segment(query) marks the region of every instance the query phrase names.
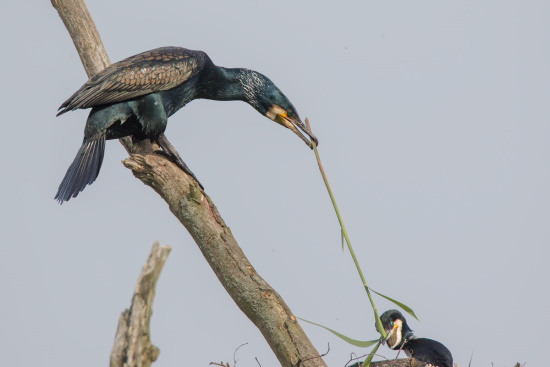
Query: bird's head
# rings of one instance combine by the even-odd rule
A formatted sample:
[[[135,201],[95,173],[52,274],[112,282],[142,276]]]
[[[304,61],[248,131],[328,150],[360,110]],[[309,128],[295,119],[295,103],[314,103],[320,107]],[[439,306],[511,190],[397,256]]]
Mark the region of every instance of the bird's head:
[[[318,139],[309,131],[301,120],[296,110],[290,101],[270,79],[260,73],[247,69],[243,69],[243,74],[240,79],[241,84],[245,97],[245,101],[255,108],[259,112],[263,115],[294,132],[298,136],[312,149],[311,140],[318,144]]]
[[[411,339],[413,336],[413,332],[409,327],[403,315],[399,311],[395,310],[390,310],[383,313],[380,317],[383,326],[387,334],[387,336],[384,342],[387,343],[388,347],[395,350],[402,348],[406,341]]]

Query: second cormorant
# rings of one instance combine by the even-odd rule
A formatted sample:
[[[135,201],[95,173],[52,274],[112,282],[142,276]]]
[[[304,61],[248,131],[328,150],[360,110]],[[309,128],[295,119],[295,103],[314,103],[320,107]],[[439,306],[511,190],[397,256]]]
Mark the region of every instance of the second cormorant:
[[[404,350],[407,356],[428,364],[439,367],[453,367],[453,359],[450,351],[441,343],[437,341],[425,338],[417,338],[413,333],[402,314],[396,310],[390,310],[383,313],[380,317],[383,326],[387,334],[385,341],[390,348],[396,350]]]
[[[86,123],[83,143],[59,187],[55,199],[60,203],[75,197],[88,185],[94,182],[99,173],[103,158],[106,140],[130,136],[138,140],[147,138],[156,143],[185,171],[196,179],[164,135],[168,118],[193,99],[207,99],[223,101],[240,100],[248,103],[263,115],[294,132],[311,148],[311,139],[317,143],[316,137],[308,132],[291,102],[269,78],[255,71],[241,68],[225,68],[214,65],[206,53],[177,47],[162,47],[133,56],[111,65],[88,80],[85,84],[60,106],[58,116],[69,111],[92,107]]]

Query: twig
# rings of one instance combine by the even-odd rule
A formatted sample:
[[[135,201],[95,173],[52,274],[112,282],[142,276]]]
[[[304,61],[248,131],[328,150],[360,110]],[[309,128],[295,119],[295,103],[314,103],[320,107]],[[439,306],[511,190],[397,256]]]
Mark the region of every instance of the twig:
[[[365,355],[358,356],[354,353],[352,353],[349,360],[347,361],[345,366],[347,367],[360,366],[362,362],[358,362],[360,359],[364,358],[369,355],[367,354],[363,354]],[[379,354],[375,354],[373,355],[380,358],[384,360],[381,362],[390,362],[390,358],[389,360],[386,356]],[[351,363],[353,361],[357,361],[356,365],[349,365],[350,361]],[[372,361],[371,366],[377,366],[375,365],[381,361],[377,362],[373,362]]]
[[[248,343],[244,343],[242,344],[238,347],[236,349],[234,352],[233,356],[234,362],[234,367],[235,367],[237,363],[236,356],[237,351],[242,347],[246,345],[248,345]]]
[[[323,354],[316,356],[305,358],[304,360],[298,361],[298,362],[295,367],[300,367],[301,364],[307,361],[312,360],[319,359],[325,357],[330,351],[330,344],[328,344],[327,349],[327,351]]]
[[[358,356],[354,353],[351,353],[350,358],[347,362],[346,361],[345,367],[350,367],[348,366],[350,362],[354,361],[355,363],[356,364],[350,366],[360,366],[360,364],[359,360],[367,356],[366,354],[362,355],[363,356]]]

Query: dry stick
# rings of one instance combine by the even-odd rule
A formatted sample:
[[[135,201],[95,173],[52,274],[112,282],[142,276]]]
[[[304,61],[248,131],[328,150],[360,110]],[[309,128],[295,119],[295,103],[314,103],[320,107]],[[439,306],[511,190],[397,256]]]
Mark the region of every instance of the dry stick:
[[[154,189],[168,204],[170,209],[190,233],[222,284],[238,306],[259,329],[277,357],[282,366],[287,367],[294,366],[307,358],[319,355],[278,293],[273,289],[259,276],[243,253],[209,197],[201,191],[197,183],[163,156],[151,154],[151,147],[141,150],[130,144],[124,144],[128,151],[134,155],[124,161],[124,165],[132,170],[135,176]],[[51,0],[67,27],[88,74],[93,74],[106,66],[108,59],[92,20],[82,0]],[[321,359],[303,361],[301,367],[326,366]]]
[[[171,250],[170,246],[164,246],[160,247],[158,242],[155,242],[148,258],[142,269],[137,281],[134,291],[131,307],[125,310],[120,317],[114,344],[111,352],[110,361],[110,367],[149,367],[157,358],[159,354],[159,349],[150,343],[150,330],[149,326],[152,313],[152,306],[155,293],[155,287],[161,271]]]

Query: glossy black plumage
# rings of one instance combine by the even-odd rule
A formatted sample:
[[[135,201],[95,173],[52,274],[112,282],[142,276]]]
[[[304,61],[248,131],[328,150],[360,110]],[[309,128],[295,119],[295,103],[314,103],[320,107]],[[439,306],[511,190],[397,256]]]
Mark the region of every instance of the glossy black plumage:
[[[55,199],[62,203],[75,196],[98,177],[104,153],[105,140],[115,139],[131,135],[134,139],[150,139],[157,142],[174,160],[181,168],[196,179],[164,136],[168,118],[190,101],[201,98],[216,100],[240,100],[245,101],[266,117],[290,129],[311,147],[310,139],[317,141],[313,135],[308,132],[291,103],[277,87],[264,75],[248,69],[229,69],[214,65],[206,53],[177,47],[163,47],[136,55],[111,65],[94,76],[60,106],[58,116],[72,110],[92,107],[86,123],[82,146],[60,185]]]
[[[402,349],[406,353],[408,357],[412,357],[422,362],[428,363],[434,366],[441,367],[453,367],[453,361],[451,352],[441,343],[437,341],[425,338],[417,338],[413,333],[402,314],[396,310],[390,310],[383,313],[380,317],[383,326],[388,336],[385,341],[390,348],[396,350]]]
[[[60,106],[57,116],[72,110],[125,101],[144,95],[161,91],[166,91],[176,87],[187,81],[202,70],[209,57],[203,52],[174,47],[164,47],[138,54],[111,65],[90,78],[84,85]]]
[[[75,159],[67,171],[67,176],[72,178],[72,180],[63,180],[59,188],[58,195],[56,198],[66,196],[66,193],[71,192],[79,192],[83,190],[85,186],[94,182],[98,175],[103,159],[104,154],[105,134],[95,139],[85,141],[79,150]]]

